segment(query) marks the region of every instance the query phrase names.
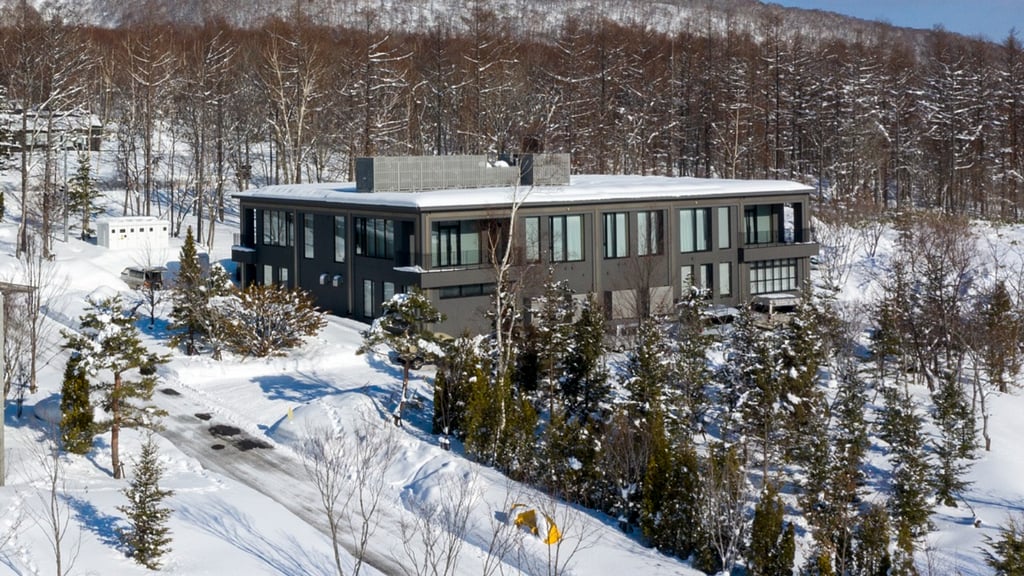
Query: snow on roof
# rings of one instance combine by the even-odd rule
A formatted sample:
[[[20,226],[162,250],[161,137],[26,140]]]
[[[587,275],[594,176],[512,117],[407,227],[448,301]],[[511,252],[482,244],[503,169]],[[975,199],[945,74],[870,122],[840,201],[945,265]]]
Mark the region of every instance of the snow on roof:
[[[573,203],[596,203],[719,197],[769,195],[812,192],[812,188],[796,182],[776,180],[736,180],[681,177],[611,175],[572,175],[569,186],[504,187],[452,189],[417,192],[357,192],[355,183],[330,183],[279,185],[233,194],[237,199],[266,200],[329,203],[421,209],[465,208],[510,205],[517,196],[524,206]]]

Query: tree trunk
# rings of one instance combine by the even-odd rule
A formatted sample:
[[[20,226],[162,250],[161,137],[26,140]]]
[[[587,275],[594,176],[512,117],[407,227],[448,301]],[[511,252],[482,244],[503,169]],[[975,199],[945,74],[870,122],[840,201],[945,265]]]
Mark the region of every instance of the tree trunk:
[[[114,379],[113,388],[111,396],[111,413],[112,417],[110,442],[111,448],[111,461],[114,479],[121,479],[123,476],[119,456],[119,442],[120,420],[121,416],[120,411],[119,400],[121,384],[121,373],[114,373]]]

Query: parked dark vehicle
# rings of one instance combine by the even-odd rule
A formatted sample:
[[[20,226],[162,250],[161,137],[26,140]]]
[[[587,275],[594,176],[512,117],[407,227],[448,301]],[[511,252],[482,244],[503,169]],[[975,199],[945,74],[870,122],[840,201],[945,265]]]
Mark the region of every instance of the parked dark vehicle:
[[[162,290],[164,282],[164,274],[167,269],[161,266],[131,266],[124,269],[121,273],[121,278],[131,289],[142,289],[151,288],[155,290]]]

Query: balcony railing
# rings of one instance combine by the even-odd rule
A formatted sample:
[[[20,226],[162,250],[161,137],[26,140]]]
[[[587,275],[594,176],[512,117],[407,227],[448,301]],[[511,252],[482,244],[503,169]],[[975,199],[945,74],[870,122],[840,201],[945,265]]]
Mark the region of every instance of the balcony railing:
[[[789,230],[778,230],[745,234],[745,244],[749,246],[762,245],[791,244],[814,242],[814,228],[808,228]]]

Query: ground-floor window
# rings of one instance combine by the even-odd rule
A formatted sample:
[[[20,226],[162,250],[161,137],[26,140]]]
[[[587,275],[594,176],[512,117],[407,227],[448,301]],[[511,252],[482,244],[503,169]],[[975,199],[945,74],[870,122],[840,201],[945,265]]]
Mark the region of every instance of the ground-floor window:
[[[718,276],[719,296],[724,297],[732,296],[732,265],[728,262],[718,263]]]
[[[705,297],[710,297],[712,288],[713,276],[713,264],[701,264],[696,266],[688,265],[681,266],[681,285],[683,297],[693,288],[697,288],[703,292]]]
[[[395,283],[385,281],[382,285],[383,292],[382,297],[382,301],[385,302],[390,301],[396,292],[396,287]]]
[[[264,264],[263,269],[263,283],[265,286],[269,286],[273,284],[273,266]]]
[[[284,287],[288,287],[289,277],[289,269],[285,267],[281,267],[279,270],[279,274],[278,281],[280,285]]]
[[[797,259],[780,259],[766,261],[752,262],[750,266],[750,291],[751,295],[798,290]]]
[[[369,318],[374,316],[374,281],[367,279],[363,281],[363,316]]]

